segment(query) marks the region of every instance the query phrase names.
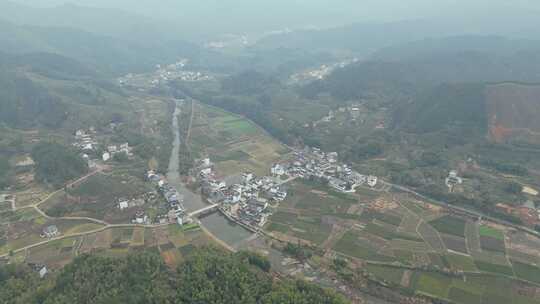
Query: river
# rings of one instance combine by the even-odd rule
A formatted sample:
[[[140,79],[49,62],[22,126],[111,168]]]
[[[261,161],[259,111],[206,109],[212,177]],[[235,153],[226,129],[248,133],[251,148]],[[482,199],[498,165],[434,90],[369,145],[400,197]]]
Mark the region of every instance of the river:
[[[178,117],[181,111],[179,106],[177,106],[173,115],[172,127],[174,133],[173,146],[167,174],[167,179],[170,185],[174,187],[184,199],[183,204],[188,212],[192,212],[208,206],[202,199],[200,194],[194,193],[183,184],[179,171],[179,155],[181,143],[181,138],[179,128]],[[240,226],[230,221],[221,214],[216,212],[200,219],[203,226],[216,237],[232,247],[237,248],[242,242],[250,237],[252,233]]]

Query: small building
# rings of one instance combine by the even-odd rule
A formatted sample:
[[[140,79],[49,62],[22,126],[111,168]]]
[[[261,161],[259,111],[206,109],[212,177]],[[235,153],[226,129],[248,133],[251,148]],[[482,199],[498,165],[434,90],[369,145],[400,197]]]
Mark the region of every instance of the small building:
[[[45,227],[43,230],[43,237],[52,238],[58,235],[59,233],[59,231],[56,225],[52,225]]]
[[[200,171],[201,176],[205,177],[210,175],[211,173],[212,175],[212,168],[206,168]]]
[[[47,275],[48,271],[46,266],[43,266],[38,272],[41,279],[42,279]]]
[[[276,164],[271,167],[271,174],[275,176],[281,176],[285,174],[285,168],[280,164]]]
[[[120,199],[118,203],[118,206],[120,210],[123,210],[128,208],[129,206],[129,201],[126,199]]]
[[[209,158],[205,158],[201,160],[201,164],[204,168],[205,167],[211,166],[211,162]]]
[[[102,156],[102,160],[105,162],[109,160],[110,160],[111,156],[109,152],[104,152]]]
[[[370,187],[374,187],[376,186],[378,182],[378,178],[375,176],[370,175],[370,177],[369,175],[367,179],[367,183]]]
[[[118,147],[115,145],[111,145],[107,147],[107,151],[110,153],[114,153],[118,152]]]

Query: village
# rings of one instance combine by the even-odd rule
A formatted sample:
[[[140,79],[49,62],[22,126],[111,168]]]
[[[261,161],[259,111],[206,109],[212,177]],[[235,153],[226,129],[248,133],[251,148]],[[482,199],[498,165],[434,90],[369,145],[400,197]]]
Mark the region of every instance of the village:
[[[94,127],[91,127],[86,130],[80,129],[75,132],[75,140],[72,145],[79,150],[83,159],[87,162],[89,168],[92,169],[97,167],[99,161],[107,162],[113,159],[129,158],[133,157],[132,148],[128,142],[120,144],[110,144],[102,149],[104,145],[97,140],[98,133]],[[111,124],[111,129],[115,129],[112,123]]]
[[[138,75],[130,73],[118,79],[118,83],[122,86],[131,86],[156,87],[162,84],[166,84],[168,81],[177,80],[191,82],[205,81],[212,80],[213,77],[202,72],[185,70],[185,69],[189,62],[189,59],[180,59],[178,62],[166,65],[156,64],[156,70],[150,75]]]
[[[220,210],[230,219],[244,226],[252,231],[258,232],[266,223],[272,212],[270,206],[277,207],[288,195],[285,184],[298,178],[307,180],[316,179],[326,184],[336,192],[347,193],[354,193],[358,187],[366,185],[371,189],[378,190],[378,180],[376,176],[360,174],[347,165],[340,163],[336,152],[326,153],[317,148],[307,147],[301,150],[296,150],[291,159],[275,164],[271,167],[269,176],[259,177],[250,172],[244,172],[239,182],[229,185],[224,181],[216,179],[211,160],[206,158],[199,161],[196,168],[197,176],[203,194],[211,204],[219,204]]]

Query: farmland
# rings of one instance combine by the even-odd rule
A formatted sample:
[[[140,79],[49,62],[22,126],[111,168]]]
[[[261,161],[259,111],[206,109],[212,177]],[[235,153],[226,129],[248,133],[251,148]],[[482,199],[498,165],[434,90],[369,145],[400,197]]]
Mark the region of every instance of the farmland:
[[[540,242],[533,238],[517,233],[510,234],[501,227],[495,227],[483,222],[445,213],[443,209],[434,207],[422,202],[408,200],[405,196],[382,192],[377,195],[364,196],[360,193],[346,196],[335,194],[316,183],[295,181],[289,184],[289,197],[281,203],[265,228],[278,238],[297,243],[308,244],[326,252],[332,252],[345,259],[368,263],[362,270],[369,274],[370,279],[406,289],[415,294],[446,300],[459,304],[478,303],[538,303],[534,292],[540,292],[540,269],[527,263],[534,260],[530,256],[540,250]],[[512,293],[502,293],[490,286],[514,286]],[[425,271],[426,267],[436,271]],[[518,256],[519,260],[509,259]]]
[[[160,253],[168,265],[175,266],[195,248],[213,244],[200,228],[187,231],[176,225],[153,228],[112,228],[78,237],[72,237],[54,241],[29,249],[25,258],[26,262],[45,264],[52,269],[63,267],[75,257],[82,254],[89,253],[112,257],[123,257],[132,251],[143,250],[153,250]]]
[[[288,149],[272,138],[258,127],[246,119],[213,107],[195,103],[194,108],[194,116],[190,139],[190,148],[196,157],[208,156],[216,164],[217,172],[226,177],[247,171],[251,171],[258,175],[266,174],[270,165],[287,153]]]
[[[142,195],[153,190],[148,184],[143,182],[141,179],[128,174],[118,174],[114,173],[109,175],[99,174],[92,176],[82,183],[70,189],[63,191],[52,197],[40,206],[48,215],[56,217],[72,216],[89,217],[107,221],[113,223],[128,223],[133,217],[135,209],[122,211],[118,210],[117,203],[120,198],[129,199]]]
[[[4,233],[2,246],[0,246],[0,254],[4,254],[10,251],[15,250],[44,241],[45,239],[41,237],[42,232],[45,227],[52,225],[57,226],[60,235],[64,235],[76,233],[81,233],[98,229],[103,226],[84,220],[74,220],[52,219],[48,219],[42,216],[33,209],[24,209],[15,212],[3,213],[1,219],[3,223],[10,223],[6,226]]]

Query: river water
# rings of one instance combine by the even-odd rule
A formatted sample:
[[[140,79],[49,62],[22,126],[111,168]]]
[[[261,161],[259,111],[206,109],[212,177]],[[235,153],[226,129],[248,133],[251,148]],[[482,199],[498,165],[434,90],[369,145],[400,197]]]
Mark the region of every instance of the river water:
[[[170,185],[174,187],[184,199],[183,204],[188,212],[192,212],[208,206],[202,199],[200,194],[194,193],[183,184],[179,172],[179,156],[181,141],[178,119],[180,112],[180,107],[177,106],[173,116],[172,126],[174,134],[173,146],[167,174],[167,179]],[[230,221],[219,213],[214,213],[200,219],[202,225],[216,237],[235,249],[241,243],[252,235],[252,233],[240,226]]]

